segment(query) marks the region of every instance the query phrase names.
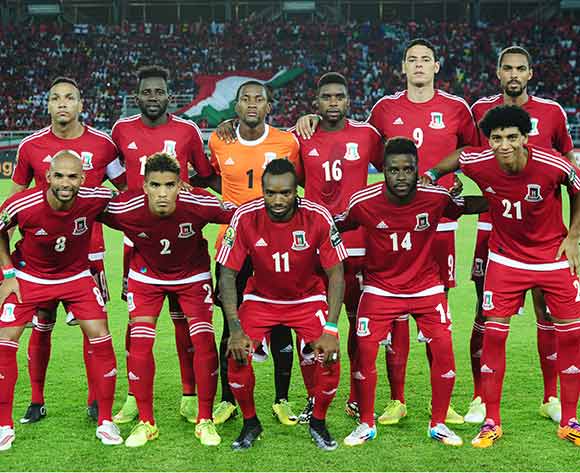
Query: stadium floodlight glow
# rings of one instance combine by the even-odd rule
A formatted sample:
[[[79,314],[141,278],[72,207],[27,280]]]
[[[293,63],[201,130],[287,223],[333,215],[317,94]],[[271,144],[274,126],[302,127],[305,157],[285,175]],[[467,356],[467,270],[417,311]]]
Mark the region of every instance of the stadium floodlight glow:
[[[315,10],[316,6],[314,1],[283,1],[283,10],[287,12],[310,12]]]
[[[41,3],[43,4],[37,3],[39,4],[27,4],[27,11],[29,15],[36,15],[40,16],[45,15],[59,15],[62,13],[61,9],[61,5],[58,3]]]

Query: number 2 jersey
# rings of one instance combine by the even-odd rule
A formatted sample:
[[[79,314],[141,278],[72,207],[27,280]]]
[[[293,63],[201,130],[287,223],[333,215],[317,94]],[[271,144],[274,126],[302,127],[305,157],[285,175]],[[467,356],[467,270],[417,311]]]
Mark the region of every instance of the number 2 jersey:
[[[131,191],[120,194],[112,200],[103,215],[102,220],[106,225],[122,231],[134,244],[134,250],[131,255],[129,278],[148,284],[171,285],[191,283],[210,278],[210,261],[207,242],[202,236],[202,228],[209,223],[229,223],[236,208],[228,204],[227,210],[218,198],[201,189],[195,187],[192,192],[181,191],[178,196],[174,213],[164,217],[154,216],[149,209],[147,196],[141,191]]]
[[[225,234],[216,259],[219,264],[239,272],[245,260],[249,255],[255,273],[248,281],[244,294],[244,299],[278,304],[302,303],[316,301],[326,301],[325,291],[325,283],[318,270],[317,260],[326,269],[333,267],[347,257],[346,251],[328,210],[318,204],[298,198],[295,213],[288,222],[275,222],[268,216],[263,199],[257,199],[241,206],[236,212]]]
[[[338,227],[346,229],[361,226],[365,228],[367,235],[367,254],[366,265],[363,272],[364,291],[384,296],[401,297],[415,297],[431,295],[442,292],[444,288],[432,248],[438,223],[444,217],[456,220],[463,212],[464,206],[462,198],[453,199],[447,190],[438,186],[426,186],[418,185],[414,200],[406,205],[397,205],[389,200],[386,195],[386,187],[384,183],[378,183],[357,192],[351,197],[348,211],[337,218]]]
[[[71,209],[66,211],[56,211],[48,204],[46,196],[47,190],[39,186],[16,194],[8,198],[0,208],[0,232],[15,226],[19,228],[22,238],[16,243],[16,247],[11,257],[19,278],[43,284],[51,284],[50,280],[69,281],[90,275],[88,254],[93,225],[114,195],[112,190],[100,187],[90,188],[81,186]]]

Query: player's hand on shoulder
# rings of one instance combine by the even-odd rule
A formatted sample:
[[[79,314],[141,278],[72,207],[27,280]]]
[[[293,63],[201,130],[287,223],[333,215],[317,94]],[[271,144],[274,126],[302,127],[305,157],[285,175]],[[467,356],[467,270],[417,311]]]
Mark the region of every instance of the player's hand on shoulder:
[[[0,305],[2,305],[9,296],[11,294],[16,294],[18,302],[22,304],[22,300],[18,280],[14,277],[3,280],[0,286]]]
[[[237,125],[237,119],[229,119],[220,123],[216,129],[216,133],[218,138],[223,141],[229,144],[234,143],[237,139],[235,129]]]
[[[320,116],[316,114],[309,114],[302,116],[297,120],[296,127],[296,131],[299,136],[304,139],[310,139],[314,133],[320,121]]]
[[[434,182],[429,175],[425,174],[424,174],[420,176],[419,177],[418,182],[419,184],[424,186],[428,185],[432,185],[436,184]]]
[[[252,344],[251,340],[243,331],[242,329],[231,331],[228,341],[226,356],[232,356],[238,363],[243,364],[247,364],[247,358],[251,351]]]
[[[578,238],[574,238],[569,235],[562,241],[557,253],[556,258],[558,261],[564,253],[568,261],[570,267],[570,271],[572,275],[580,275],[580,256],[579,243]]]
[[[338,337],[325,333],[323,333],[321,337],[313,343],[312,347],[317,354],[322,356],[323,362],[326,366],[339,360],[339,350],[340,350]]]
[[[449,190],[451,196],[455,197],[459,196],[462,193],[463,189],[463,183],[457,175],[454,175],[454,181],[453,185]]]

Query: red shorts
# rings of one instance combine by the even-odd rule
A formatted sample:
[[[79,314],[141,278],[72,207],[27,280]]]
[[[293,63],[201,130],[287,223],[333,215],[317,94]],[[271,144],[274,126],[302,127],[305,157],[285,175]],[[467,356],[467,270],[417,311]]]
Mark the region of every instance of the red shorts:
[[[143,283],[129,278],[128,283],[127,304],[130,318],[141,317],[159,317],[166,296],[177,302],[186,316],[192,318],[198,318],[211,323],[213,312],[213,292],[211,279],[180,285],[160,285]]]
[[[349,257],[343,262],[344,266],[344,278],[345,282],[344,303],[346,309],[347,315],[351,314],[355,315],[362,292],[362,271],[365,265],[366,260],[366,256],[357,256],[353,257]]]
[[[408,313],[414,316],[419,329],[427,340],[444,336],[448,336],[451,330],[451,319],[447,301],[444,293],[428,296],[407,298],[387,297],[363,292],[358,310],[357,319],[357,337],[363,338],[367,341],[379,343],[385,340],[390,332],[393,322],[398,318]]]
[[[3,304],[0,319],[0,327],[21,326],[31,321],[38,309],[55,310],[59,302],[62,302],[66,310],[74,313],[77,320],[107,319],[107,315],[104,301],[101,294],[92,277],[88,275],[69,282],[57,284],[40,284],[19,278],[20,291],[23,302],[19,303],[15,294],[11,294]]]
[[[485,275],[488,257],[488,241],[492,231],[484,230],[477,228],[477,237],[473,260],[471,280],[483,283]],[[481,223],[483,222],[478,222],[478,228]]]
[[[484,317],[509,317],[518,313],[519,308],[524,305],[525,294],[528,289],[537,287],[543,291],[546,303],[551,314],[557,319],[575,319],[580,317],[580,282],[577,276],[571,275],[568,268],[541,271],[535,270],[515,268],[489,260],[487,267],[484,287],[482,308]]]
[[[439,267],[440,277],[446,288],[452,288],[456,287],[455,241],[455,231],[437,231],[433,244],[433,252],[435,261]]]
[[[293,304],[275,304],[259,301],[245,300],[239,308],[239,316],[243,331],[254,341],[255,345],[261,344],[263,339],[269,337],[272,327],[279,325],[284,325],[294,330],[300,339],[307,343],[317,340],[322,334],[322,330],[326,320],[328,308],[326,301],[321,301]]]

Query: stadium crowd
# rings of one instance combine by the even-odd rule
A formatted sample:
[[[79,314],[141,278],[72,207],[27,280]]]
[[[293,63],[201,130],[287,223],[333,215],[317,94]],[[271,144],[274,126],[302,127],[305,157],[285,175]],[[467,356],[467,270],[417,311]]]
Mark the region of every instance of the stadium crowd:
[[[520,20],[505,24],[470,26],[466,24],[430,22],[419,24],[354,22],[342,24],[297,23],[290,21],[261,22],[249,20],[221,25],[199,23],[176,25],[147,24],[101,25],[66,25],[48,24],[32,25],[24,30],[14,25],[0,27],[0,82],[3,92],[0,102],[0,129],[15,130],[38,129],[46,124],[46,91],[52,77],[63,74],[77,78],[85,94],[84,120],[99,129],[110,129],[121,113],[124,96],[133,92],[134,72],[139,65],[155,62],[173,68],[173,90],[180,94],[196,94],[195,74],[218,74],[224,71],[277,70],[284,67],[303,67],[306,73],[276,94],[277,105],[270,119],[279,126],[291,126],[303,111],[311,108],[315,80],[325,71],[336,70],[350,79],[352,118],[365,119],[374,103],[382,96],[403,88],[400,65],[403,44],[411,38],[419,36],[429,38],[440,46],[442,68],[436,86],[463,97],[470,103],[479,97],[496,93],[495,65],[491,59],[507,44],[517,43],[528,48],[536,61],[534,68],[538,79],[532,81],[535,94],[559,101],[565,107],[578,109],[580,105],[580,76],[576,72],[580,26],[567,19],[555,18],[539,25],[531,20]],[[574,77],[572,81],[562,81],[560,77]],[[573,113],[569,120],[578,121]],[[284,54],[278,48],[284,43]]]

